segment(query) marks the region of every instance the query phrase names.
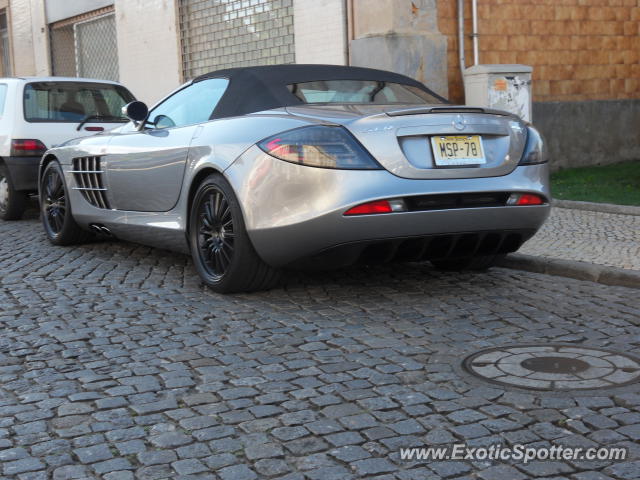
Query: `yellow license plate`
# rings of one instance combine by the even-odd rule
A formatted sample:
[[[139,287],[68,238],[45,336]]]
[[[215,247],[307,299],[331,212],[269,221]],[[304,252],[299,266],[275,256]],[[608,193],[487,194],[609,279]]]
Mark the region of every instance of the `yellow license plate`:
[[[445,167],[452,166],[458,166],[481,165],[486,163],[486,160],[483,149],[481,135],[457,135],[455,136],[435,136],[431,137],[431,141],[435,164],[437,166]]]

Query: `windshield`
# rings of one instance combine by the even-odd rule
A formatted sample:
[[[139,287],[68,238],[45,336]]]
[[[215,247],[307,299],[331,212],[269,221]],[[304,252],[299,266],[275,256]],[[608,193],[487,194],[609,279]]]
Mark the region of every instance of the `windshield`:
[[[443,104],[442,100],[417,87],[396,83],[372,80],[324,80],[300,83],[288,84],[289,91],[302,101],[309,104],[376,104],[380,105],[397,104]]]
[[[34,82],[26,85],[24,91],[24,114],[27,122],[81,122],[89,116],[96,116],[95,122],[124,122],[128,120],[122,116],[121,107],[135,99],[127,89],[119,85],[82,82]]]

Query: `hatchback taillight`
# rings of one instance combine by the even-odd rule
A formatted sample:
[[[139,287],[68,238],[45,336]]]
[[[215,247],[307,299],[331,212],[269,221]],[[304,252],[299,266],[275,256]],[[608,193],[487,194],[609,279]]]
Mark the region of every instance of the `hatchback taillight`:
[[[41,156],[48,149],[40,140],[34,139],[13,139],[11,143],[11,149],[10,156]]]

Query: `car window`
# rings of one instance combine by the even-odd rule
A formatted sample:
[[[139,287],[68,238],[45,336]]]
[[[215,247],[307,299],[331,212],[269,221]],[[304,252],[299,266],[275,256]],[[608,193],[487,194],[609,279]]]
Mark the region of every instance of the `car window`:
[[[8,88],[6,84],[0,84],[0,116],[3,114],[4,110],[7,88]]]
[[[24,111],[25,119],[29,122],[80,122],[88,116],[103,117],[95,120],[101,122],[113,122],[126,121],[122,116],[121,108],[135,99],[129,91],[120,85],[92,83],[86,82],[34,82],[26,85],[24,89]]]
[[[227,88],[228,80],[219,78],[197,82],[177,92],[152,110],[149,116],[151,124],[157,128],[169,128],[169,127],[190,125],[205,122],[209,120],[217,104]]]
[[[305,103],[342,104],[346,103],[353,104],[442,104],[442,100],[417,87],[403,84],[373,80],[323,80],[317,81],[289,84],[289,91]]]

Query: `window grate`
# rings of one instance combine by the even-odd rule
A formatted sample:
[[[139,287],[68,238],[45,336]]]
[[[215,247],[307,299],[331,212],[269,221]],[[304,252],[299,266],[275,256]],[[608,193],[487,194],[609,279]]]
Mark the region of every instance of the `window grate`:
[[[74,22],[66,21],[50,26],[50,35],[51,55],[53,74],[57,76],[75,76],[111,80],[117,81],[119,77],[115,14],[108,13],[102,15],[79,19]]]
[[[218,69],[244,66],[294,63],[293,5],[291,0],[179,0],[179,10],[182,51],[183,77],[187,80]]]

